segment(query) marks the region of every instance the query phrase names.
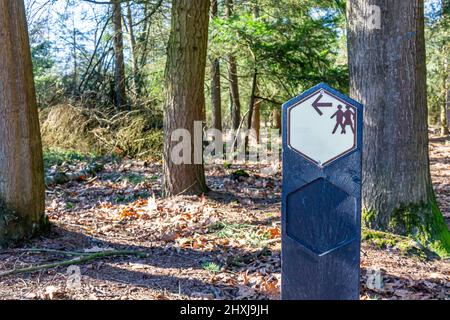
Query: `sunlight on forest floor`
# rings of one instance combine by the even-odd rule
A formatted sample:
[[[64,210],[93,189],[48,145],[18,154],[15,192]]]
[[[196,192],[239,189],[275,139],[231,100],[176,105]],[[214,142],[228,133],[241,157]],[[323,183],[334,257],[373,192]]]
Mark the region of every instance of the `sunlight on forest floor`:
[[[97,175],[89,176],[61,185],[55,185],[47,188],[47,213],[53,226],[50,234],[20,247],[0,252],[0,271],[65,260],[70,258],[57,252],[30,252],[23,249],[33,248],[83,252],[98,252],[123,249],[146,252],[144,257],[126,256],[98,259],[81,265],[81,284],[77,287],[71,286],[67,267],[62,267],[0,278],[0,299],[275,299],[279,299],[280,275],[280,210],[281,182],[279,173],[273,176],[264,175],[258,166],[233,167],[207,166],[207,181],[213,191],[206,197],[179,196],[168,200],[161,199],[161,167],[157,164],[128,160],[108,160]],[[393,248],[380,248],[363,242],[361,258],[361,299],[449,299],[450,281],[450,264],[441,260],[425,261],[415,256],[405,256]],[[433,180],[439,203],[448,221],[450,217],[450,140],[432,137],[430,150]],[[67,171],[76,170],[87,165],[92,158],[69,153],[61,158],[54,154],[47,156],[47,174],[62,168]],[[378,270],[383,280],[382,288],[367,289],[367,278],[373,270]],[[234,174],[238,169],[244,169],[248,177]]]

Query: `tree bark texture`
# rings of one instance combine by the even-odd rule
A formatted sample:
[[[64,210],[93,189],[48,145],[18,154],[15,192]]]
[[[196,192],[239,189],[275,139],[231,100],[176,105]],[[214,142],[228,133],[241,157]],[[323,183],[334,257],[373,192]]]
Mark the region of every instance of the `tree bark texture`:
[[[121,0],[113,0],[113,14],[114,36],[115,69],[115,105],[117,110],[119,111],[127,108],[126,88],[125,77],[125,72],[124,55],[123,46],[124,48],[123,39],[122,19]]]
[[[202,112],[205,106],[204,85],[208,36],[209,14],[210,0],[174,0],[172,4],[172,14],[171,31],[168,48],[168,54],[166,68],[166,93],[164,126],[165,134],[164,157],[164,189],[166,197],[182,193],[195,194],[207,191],[205,180],[203,164],[194,164],[195,153],[194,142],[194,121],[204,121]],[[191,136],[191,164],[174,164],[171,159],[171,153],[173,146],[179,143],[178,141],[172,142],[171,137],[173,131],[180,128],[188,130]],[[196,151],[201,153],[202,149]]]
[[[429,167],[428,144],[424,25],[424,7],[423,0],[398,1],[394,0],[349,0],[347,4],[348,26],[348,48],[350,79],[350,95],[365,106],[364,117],[363,178],[362,202],[365,209],[364,222],[368,227],[395,232],[400,234],[417,236],[429,244],[435,240],[441,241],[443,237],[450,249],[450,239],[449,234],[435,201],[432,187]],[[381,8],[381,29],[373,28],[373,9],[372,4]]]
[[[47,224],[44,213],[45,209],[45,200],[44,175],[42,150],[31,58],[25,11],[23,0],[0,0],[0,125],[0,246],[30,237],[42,230]]]
[[[241,120],[241,108],[239,88],[238,80],[237,67],[236,57],[232,54],[228,56],[228,71],[229,85],[231,104],[231,125],[233,130],[238,130]],[[225,0],[225,18],[231,18],[233,11],[233,0]]]
[[[132,68],[132,72],[133,72],[132,76],[134,95],[134,101],[139,95],[139,90],[138,86],[139,84],[138,75],[139,69],[138,65],[137,50],[136,39],[134,30],[132,10],[130,1],[127,1],[127,18],[128,26],[129,30],[128,31],[130,39],[131,56]]]
[[[213,128],[217,129],[222,131],[222,112],[221,95],[220,62],[219,58],[214,58],[211,64],[211,92],[212,114],[212,122]],[[218,0],[212,0],[211,5],[211,19],[215,18],[218,14]]]

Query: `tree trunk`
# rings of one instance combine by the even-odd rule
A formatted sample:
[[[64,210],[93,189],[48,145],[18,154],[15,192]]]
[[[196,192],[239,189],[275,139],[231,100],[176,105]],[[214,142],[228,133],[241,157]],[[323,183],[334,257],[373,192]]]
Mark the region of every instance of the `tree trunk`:
[[[128,107],[127,103],[125,81],[125,66],[124,62],[123,41],[122,21],[121,4],[121,0],[113,0],[113,14],[114,36],[115,69],[115,102],[116,110],[119,111],[127,108]]]
[[[241,107],[239,90],[236,59],[232,54],[228,56],[228,74],[230,90],[231,106],[231,115],[232,129],[238,130],[241,120]],[[232,14],[233,6],[233,0],[226,0],[225,11],[225,17],[230,18]]]
[[[72,49],[73,70],[72,81],[72,94],[73,96],[77,96],[79,92],[77,89],[78,87],[78,69],[77,48],[77,31],[75,27],[75,19],[76,18],[72,17],[72,37],[71,41]]]
[[[449,99],[448,93],[449,89],[448,88],[448,80],[450,76],[448,72],[444,72],[443,87],[443,93],[444,95],[440,110],[440,130],[441,136],[445,136],[449,134],[448,120],[447,115],[448,117],[448,97]],[[448,60],[449,59],[445,58],[444,63],[444,70],[448,71]]]
[[[260,115],[260,108],[259,110],[260,102],[256,98],[257,95],[259,95],[258,88],[258,74],[257,63],[256,58],[254,53],[252,52],[253,57],[254,69],[252,80],[252,84],[250,96],[249,110],[248,114],[247,125],[248,129],[254,129],[255,136],[254,137],[257,143],[259,143]],[[254,1],[253,16],[255,19],[259,17],[259,7],[257,1]],[[248,145],[249,139],[246,135],[245,142],[245,150],[248,150]]]
[[[45,201],[44,174],[41,142],[32,66],[24,4],[22,0],[0,0],[0,136],[0,246],[30,237],[47,227],[47,221],[44,213],[45,209]]]
[[[130,1],[127,1],[127,20],[129,28],[130,46],[131,50],[132,74],[133,87],[134,95],[134,101],[139,96],[138,87],[138,76],[139,68],[138,70],[137,50],[135,33],[134,32],[133,19]]]
[[[195,158],[198,157],[198,153],[202,153],[200,140],[200,150],[196,150],[194,143],[194,121],[204,121],[202,111],[205,105],[204,88],[209,18],[209,0],[174,0],[172,4],[172,13],[171,32],[168,47],[168,52],[166,68],[166,91],[164,129],[165,133],[164,156],[164,192],[166,196],[176,195],[181,193],[196,194],[207,191],[205,180],[203,164],[194,164]],[[171,154],[174,146],[181,142],[170,140],[175,129],[186,129],[190,134],[190,162],[179,164],[174,164]]]
[[[441,103],[440,118],[440,130],[441,136],[445,136],[449,134],[449,123],[448,119],[450,111],[449,110],[449,98],[450,90],[449,86],[450,78],[449,59],[448,57],[450,53],[448,49],[449,49],[449,44],[443,41],[442,45],[443,55],[444,55],[443,62],[443,85],[443,102]],[[450,13],[450,0],[442,0],[442,11],[440,19],[443,23],[442,28],[450,27],[449,23]]]
[[[248,120],[248,129],[252,129],[256,132],[254,137],[257,143],[259,143],[260,131],[260,100],[256,98],[259,94],[257,80],[258,73],[256,67],[253,74],[252,86],[251,90],[249,107]],[[247,149],[248,140],[246,137],[246,151]]]
[[[281,112],[279,107],[277,107],[273,110],[272,115],[272,126],[277,129],[281,130]]]
[[[212,120],[213,128],[217,129],[222,131],[222,118],[221,91],[220,68],[220,62],[219,58],[215,58],[211,64],[211,92],[212,114]],[[218,11],[218,0],[212,0],[211,5],[211,17],[213,18],[217,17]]]
[[[363,175],[363,190],[364,224],[368,227],[416,237],[437,251],[450,248],[450,235],[435,200],[431,182],[429,167],[426,92],[426,78],[423,0],[396,1],[392,0],[375,0],[370,3],[381,8],[381,29],[373,28],[373,19],[364,19],[364,15],[370,15],[373,9],[366,0],[350,0],[347,7],[348,21],[348,43],[350,79],[350,94],[365,106],[364,120]]]
[[[255,97],[259,96],[258,83],[258,77],[257,60],[254,54],[253,55],[255,68],[254,69],[252,89],[251,93],[249,119],[249,129],[253,129],[255,133],[255,138],[257,143],[260,144],[260,120],[261,122],[260,113],[260,107],[261,101]],[[254,19],[258,19],[260,15],[259,6],[258,2],[255,0],[253,5],[254,5],[252,10]]]
[[[445,60],[445,68],[447,77],[445,80],[445,94],[444,92],[445,98],[444,97],[445,103],[445,107],[447,127],[447,134],[449,133],[450,129],[450,120],[449,122],[450,116],[450,71],[449,54],[448,50],[449,48],[449,44],[443,43],[446,48],[447,52]],[[442,3],[442,14],[446,22],[445,26],[449,27],[450,8],[450,0],[443,0]]]
[[[212,61],[211,70],[211,91],[212,113],[212,120],[213,128],[217,129],[222,131],[222,113],[221,94],[220,71],[220,60],[217,58]]]
[[[255,137],[258,144],[260,143],[260,134],[261,118],[260,111],[261,101],[257,99],[255,99],[253,106],[253,112],[252,116],[251,129],[253,129],[256,135]]]
[[[445,89],[445,105],[447,125],[447,131],[450,131],[450,120],[449,122],[450,116],[450,71],[446,74],[448,74],[448,76],[446,80]],[[447,60],[447,64],[446,69],[449,70],[449,66],[448,59]]]

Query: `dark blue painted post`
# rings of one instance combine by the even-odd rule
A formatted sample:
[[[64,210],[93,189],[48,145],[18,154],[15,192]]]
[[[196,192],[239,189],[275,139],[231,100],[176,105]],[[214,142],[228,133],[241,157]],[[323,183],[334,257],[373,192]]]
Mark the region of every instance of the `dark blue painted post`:
[[[359,299],[361,201],[361,162],[362,150],[363,106],[357,102],[324,84],[320,84],[283,104],[283,177],[282,200],[282,299]]]

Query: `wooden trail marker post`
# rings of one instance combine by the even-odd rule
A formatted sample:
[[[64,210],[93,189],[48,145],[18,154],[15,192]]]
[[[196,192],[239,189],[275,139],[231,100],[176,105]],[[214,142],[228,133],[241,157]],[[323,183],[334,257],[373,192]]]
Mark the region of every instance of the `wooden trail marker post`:
[[[282,199],[282,299],[318,299],[322,300],[335,299],[359,299],[361,200],[361,161],[362,149],[363,105],[322,83],[285,103],[282,108],[283,114],[283,174]]]

